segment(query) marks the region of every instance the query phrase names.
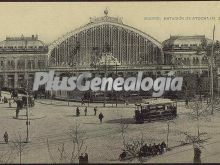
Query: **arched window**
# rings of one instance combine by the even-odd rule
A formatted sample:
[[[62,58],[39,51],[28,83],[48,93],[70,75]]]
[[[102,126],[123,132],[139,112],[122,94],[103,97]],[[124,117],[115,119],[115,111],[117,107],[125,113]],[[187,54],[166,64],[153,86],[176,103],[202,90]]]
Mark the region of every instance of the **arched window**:
[[[17,62],[17,69],[25,69],[25,59],[19,59]]]

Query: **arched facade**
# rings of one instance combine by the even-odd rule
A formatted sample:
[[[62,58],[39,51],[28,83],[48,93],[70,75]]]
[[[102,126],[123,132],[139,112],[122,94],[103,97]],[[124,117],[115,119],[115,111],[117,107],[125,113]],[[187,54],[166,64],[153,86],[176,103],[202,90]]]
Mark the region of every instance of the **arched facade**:
[[[69,67],[74,66],[91,68],[99,60],[104,52],[108,51],[119,61],[121,65],[126,66],[133,66],[143,64],[149,65],[154,64],[163,64],[163,56],[162,47],[161,43],[156,40],[145,33],[132,27],[123,24],[121,18],[116,18],[110,17],[106,16],[99,18],[91,18],[89,23],[84,26],[77,29],[69,33],[55,41],[50,45],[49,50],[49,66],[54,67]]]

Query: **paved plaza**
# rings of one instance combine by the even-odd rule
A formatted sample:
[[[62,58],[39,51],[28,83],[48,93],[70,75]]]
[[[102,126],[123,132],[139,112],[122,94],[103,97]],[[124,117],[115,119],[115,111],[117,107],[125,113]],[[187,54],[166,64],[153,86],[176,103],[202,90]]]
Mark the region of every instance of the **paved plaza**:
[[[70,102],[68,107],[68,102],[42,99],[43,100],[36,100],[34,108],[30,108],[30,143],[27,144],[22,154],[22,163],[50,163],[59,162],[59,153],[58,149],[64,144],[65,150],[71,151],[72,147],[72,139],[69,133],[75,128],[76,124],[80,124],[79,128],[79,132],[84,132],[82,135],[84,139],[84,146],[87,147],[86,151],[89,155],[89,163],[99,163],[103,162],[108,163],[120,162],[118,158],[123,148],[123,143],[121,129],[122,123],[129,126],[126,130],[125,137],[126,141],[131,141],[135,139],[139,139],[143,136],[144,141],[147,143],[160,143],[167,140],[167,121],[157,121],[149,123],[147,122],[143,124],[135,124],[133,119],[134,113],[134,105],[118,105],[118,108],[111,104],[105,107],[101,104],[89,104],[87,116],[84,116],[84,109],[87,104],[83,106],[79,103]],[[168,163],[173,163],[184,162],[189,163],[193,162],[193,149],[192,145],[180,146],[181,142],[179,141],[184,141],[185,137],[181,132],[187,131],[196,136],[197,131],[196,126],[197,122],[191,120],[188,116],[189,109],[185,108],[185,103],[181,102],[178,102],[178,116],[174,121],[175,123],[170,124],[169,147],[172,149],[164,154],[147,159],[143,159],[143,161],[157,163],[161,162]],[[11,151],[13,142],[17,139],[19,134],[25,142],[26,134],[26,112],[25,108],[21,110],[20,115],[18,119],[14,119],[16,103],[12,103],[12,108],[9,108],[9,104],[0,103],[0,131],[2,138],[0,141],[0,152],[4,153],[7,151]],[[220,159],[218,149],[220,146],[220,123],[218,119],[220,116],[219,112],[215,112],[214,116],[209,117],[209,120],[200,120],[200,131],[207,133],[206,137],[208,140],[204,145],[202,152],[202,162],[218,162]],[[6,130],[9,135],[9,144],[4,144],[3,139],[3,135]],[[10,162],[19,163],[19,155],[15,155],[15,151],[14,149],[13,158],[10,158]],[[101,111],[104,115],[103,124],[99,123],[98,115]],[[76,118],[76,106],[79,106],[81,115]],[[95,117],[93,109],[96,105],[98,108],[97,114]],[[47,140],[49,141],[50,152],[48,151]],[[130,161],[123,161],[126,162],[138,162],[138,160],[132,160]],[[53,157],[55,160],[51,160],[51,153]],[[7,97],[10,95],[3,94]],[[78,162],[77,158],[74,162]]]

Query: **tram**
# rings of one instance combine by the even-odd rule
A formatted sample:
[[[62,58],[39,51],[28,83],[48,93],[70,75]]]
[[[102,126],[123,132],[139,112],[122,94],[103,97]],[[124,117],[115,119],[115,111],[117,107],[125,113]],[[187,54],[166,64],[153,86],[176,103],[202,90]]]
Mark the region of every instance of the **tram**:
[[[145,121],[151,122],[151,121],[155,120],[159,120],[163,119],[164,120],[169,119],[167,120],[175,118],[177,115],[177,102],[169,99],[143,99],[141,104],[135,104],[136,106],[135,115],[134,117],[136,121],[136,123],[142,123]]]

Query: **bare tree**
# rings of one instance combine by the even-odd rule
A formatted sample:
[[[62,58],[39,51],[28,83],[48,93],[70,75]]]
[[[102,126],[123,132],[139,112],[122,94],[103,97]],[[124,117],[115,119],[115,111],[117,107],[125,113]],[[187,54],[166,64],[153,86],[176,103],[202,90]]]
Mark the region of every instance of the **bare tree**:
[[[193,145],[194,153],[194,160],[192,160],[196,163],[200,162],[201,164],[201,156],[200,158],[201,152],[201,148],[206,148],[203,145],[203,143],[207,142],[209,138],[205,138],[205,135],[207,135],[207,133],[199,133],[199,135],[191,135],[191,134],[187,132],[183,132],[183,133],[186,137],[185,142],[185,144],[189,144]]]
[[[209,119],[210,113],[210,105],[208,104],[203,103],[201,100],[196,100],[194,101],[189,103],[190,112],[188,113],[188,117],[192,120],[194,121],[195,119],[197,122],[197,135],[199,138],[200,134],[200,120],[209,121],[210,121],[210,117]]]
[[[170,127],[171,122],[172,123],[177,124],[173,121],[167,121],[167,150],[170,150],[169,145],[169,141]]]
[[[67,156],[67,154],[65,150],[65,144],[64,143],[59,147],[58,148],[58,149],[60,157],[59,159],[61,163],[64,162],[66,162],[67,158],[66,154]]]
[[[185,136],[185,139],[181,141],[181,145],[184,145],[188,144],[193,145],[194,151],[195,153],[195,146],[199,146],[199,148],[204,148],[202,145],[202,143],[207,142],[209,138],[206,135],[208,134],[205,132],[201,132],[200,126],[200,122],[201,120],[206,121],[210,121],[211,119],[210,120],[211,115],[210,111],[210,104],[205,104],[207,103],[202,102],[202,100],[195,100],[189,103],[190,112],[187,114],[190,119],[194,121],[196,121],[197,133],[194,133],[194,135],[188,131],[180,131],[179,133]]]
[[[214,111],[220,111],[220,98],[216,97],[213,99],[213,107]],[[208,109],[212,109],[211,108],[211,103],[209,103],[209,105]],[[212,110],[210,110],[210,111],[211,111]]]
[[[141,133],[141,138],[133,139],[132,139],[129,141],[125,143],[124,149],[128,154],[128,156],[129,154],[131,158],[139,158],[140,148],[143,147],[144,143],[143,137],[143,133]]]
[[[208,134],[206,133],[199,133],[199,135],[193,135],[188,132],[182,132],[185,136],[186,137],[184,142],[186,143],[184,144],[193,144],[198,143],[196,144],[201,144],[205,142],[207,142],[208,138],[204,137]]]
[[[3,150],[5,151],[0,152],[0,164],[3,164],[12,163],[13,158],[14,160],[13,154],[14,156],[13,151],[14,150]]]
[[[49,145],[49,140],[47,138],[47,147],[49,155],[50,158],[54,165],[56,162],[56,161],[51,151],[50,144]]]
[[[122,115],[121,117],[120,126],[120,130],[123,142],[123,146],[125,147],[126,142],[125,137],[127,127],[128,129],[128,124],[123,123],[122,119]]]
[[[73,144],[71,156],[70,162],[72,162],[70,163],[74,162],[75,159],[79,157],[81,152],[86,152],[87,148],[87,146],[85,144],[85,140],[86,140],[85,136],[85,132],[82,131],[80,127],[80,126],[81,125],[76,122],[75,126],[72,128],[70,130],[69,134],[71,138]]]
[[[68,134],[72,143],[71,149],[65,147],[65,144],[63,143],[58,147],[57,152],[58,153],[52,153],[51,150],[49,142],[49,140],[47,140],[47,145],[49,156],[53,163],[75,163],[81,153],[85,153],[87,149],[87,147],[85,144],[85,140],[86,140],[85,136],[85,132],[82,131],[79,124],[76,122],[75,126],[71,128]],[[57,156],[54,156],[55,155]]]
[[[127,154],[127,158],[130,159],[139,158],[139,156],[140,148],[143,147],[144,143],[143,137],[143,133],[141,133],[141,138],[135,139],[126,140],[126,131],[128,127],[128,124],[126,124],[122,121],[122,117],[121,116],[120,128],[120,132],[122,137],[123,145],[123,149]],[[140,158],[139,161],[141,161]]]
[[[21,136],[20,133],[18,133],[18,138],[17,136],[13,142],[12,140],[12,144],[11,149],[16,151],[19,156],[19,161],[21,165],[22,159],[22,155],[27,146],[27,144],[24,140],[23,141]]]

